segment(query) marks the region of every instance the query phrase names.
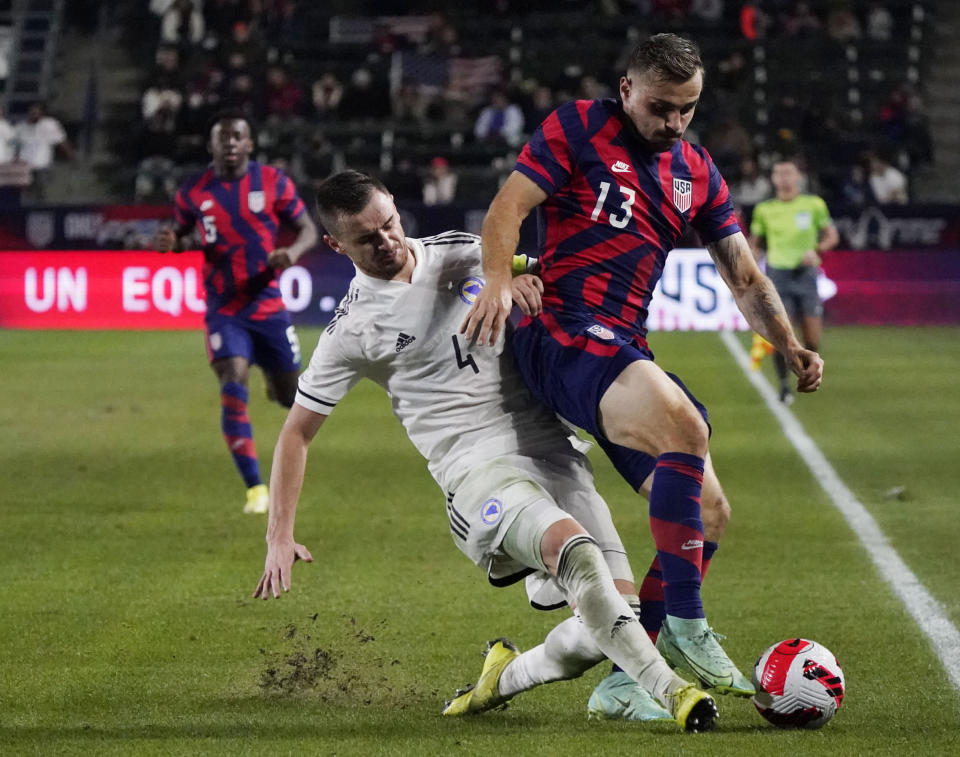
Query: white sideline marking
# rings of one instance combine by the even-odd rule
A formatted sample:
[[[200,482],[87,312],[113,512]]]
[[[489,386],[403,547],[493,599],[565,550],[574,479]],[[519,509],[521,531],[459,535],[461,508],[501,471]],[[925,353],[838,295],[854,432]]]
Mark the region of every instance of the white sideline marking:
[[[921,630],[928,638],[955,688],[960,689],[960,633],[950,621],[941,605],[926,589],[893,548],[873,517],[842,481],[815,443],[792,413],[779,401],[777,393],[759,372],[751,370],[749,355],[731,331],[720,331],[720,338],[780,424],[784,433],[860,540],[871,560],[895,595],[900,599]]]

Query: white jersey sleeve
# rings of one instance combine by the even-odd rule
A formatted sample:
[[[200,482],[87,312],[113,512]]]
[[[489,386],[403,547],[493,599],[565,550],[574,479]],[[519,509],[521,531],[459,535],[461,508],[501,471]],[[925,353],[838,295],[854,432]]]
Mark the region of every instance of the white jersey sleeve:
[[[334,317],[321,335],[307,368],[300,376],[295,402],[318,414],[328,415],[353,386],[364,376],[367,366],[362,354],[362,334],[357,330],[363,328],[362,319],[343,319],[349,314],[350,306],[360,295],[356,287],[351,286],[347,294],[336,309]]]

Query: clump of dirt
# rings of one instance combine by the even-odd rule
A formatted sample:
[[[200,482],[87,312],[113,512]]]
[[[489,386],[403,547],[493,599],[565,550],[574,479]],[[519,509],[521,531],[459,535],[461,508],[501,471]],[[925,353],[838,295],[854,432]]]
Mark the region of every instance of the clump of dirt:
[[[280,633],[280,649],[274,651],[260,650],[266,661],[266,666],[261,672],[258,686],[263,694],[269,696],[313,696],[325,702],[335,700],[354,705],[388,704],[402,709],[424,697],[415,683],[408,681],[400,659],[390,656],[385,658],[377,653],[375,633],[360,625],[355,617],[343,616],[338,627],[324,626],[322,647],[313,640],[318,615],[312,615],[300,624],[289,622]],[[373,631],[378,633],[386,627],[386,620],[373,623]]]
[[[273,694],[289,694],[315,688],[319,682],[330,680],[337,663],[336,657],[328,651],[317,647],[309,654],[299,650],[284,659],[281,666],[271,666],[262,671],[259,686],[263,691]]]

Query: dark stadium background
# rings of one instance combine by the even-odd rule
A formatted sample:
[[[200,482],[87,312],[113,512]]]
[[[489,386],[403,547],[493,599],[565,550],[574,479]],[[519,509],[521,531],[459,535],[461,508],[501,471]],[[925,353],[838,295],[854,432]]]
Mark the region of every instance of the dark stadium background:
[[[59,150],[42,187],[24,185],[30,170],[16,160],[0,166],[0,250],[145,249],[156,226],[170,219],[170,200],[179,181],[206,165],[205,124],[221,106],[247,111],[256,129],[256,159],[280,165],[293,177],[309,206],[314,185],[335,170],[350,167],[377,173],[392,187],[411,236],[455,228],[478,231],[487,204],[510,169],[523,140],[553,106],[568,99],[613,95],[626,55],[638,38],[662,30],[689,35],[700,44],[707,69],[705,92],[687,138],[705,145],[724,174],[746,222],[759,189],[750,162],[763,177],[776,155],[800,155],[807,168],[808,188],[826,198],[841,234],[840,248],[826,256],[825,269],[840,289],[825,311],[829,323],[954,323],[960,321],[960,191],[955,180],[960,164],[960,53],[954,43],[960,4],[927,0],[754,0],[502,0],[454,5],[426,2],[309,2],[305,0],[204,0],[183,1],[3,0],[0,4],[0,71],[8,121],[16,127],[30,103],[41,100],[66,129],[71,149]],[[494,90],[501,90],[523,115],[523,131],[503,138],[475,136],[476,119]],[[325,272],[311,311],[320,321],[331,312],[318,304],[338,297],[351,270],[321,247],[303,260],[309,270]],[[879,159],[901,171],[909,182],[907,203],[881,203],[865,178]],[[445,162],[457,179],[452,201],[426,205],[422,188],[436,162]],[[5,291],[23,298],[20,269],[0,256]],[[524,226],[523,247],[535,249],[538,233],[532,220]],[[37,258],[36,271],[61,267]],[[21,323],[0,312],[0,324]]]

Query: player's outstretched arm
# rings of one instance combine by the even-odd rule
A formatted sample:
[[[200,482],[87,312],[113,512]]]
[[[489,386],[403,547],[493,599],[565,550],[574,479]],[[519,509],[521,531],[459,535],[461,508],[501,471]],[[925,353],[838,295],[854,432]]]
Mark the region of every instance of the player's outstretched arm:
[[[475,337],[478,345],[493,344],[503,329],[512,307],[512,261],[519,242],[520,226],[531,210],[547,198],[547,194],[531,180],[519,172],[513,171],[492,201],[482,226],[481,234],[483,251],[482,255],[485,283],[459,330],[470,339]]]
[[[291,575],[293,563],[298,559],[311,562],[312,556],[306,547],[295,542],[293,536],[296,509],[303,482],[308,446],[327,416],[315,413],[294,403],[280,433],[275,450],[270,480],[270,496],[269,515],[266,539],[267,553],[263,573],[253,594],[253,598],[279,598],[281,592],[288,592],[292,583]]]
[[[772,283],[760,270],[755,261],[749,245],[742,233],[738,232],[707,246],[723,279],[733,294],[739,308],[752,328],[782,353],[791,369],[798,377],[797,390],[801,392],[812,392],[818,389],[822,379],[823,361],[816,352],[804,349],[797,340],[782,302]]]
[[[318,234],[315,224],[307,212],[303,212],[293,222],[298,232],[296,239],[289,247],[275,249],[268,255],[268,265],[275,270],[284,270],[294,264],[302,255],[310,250],[317,244]]]

